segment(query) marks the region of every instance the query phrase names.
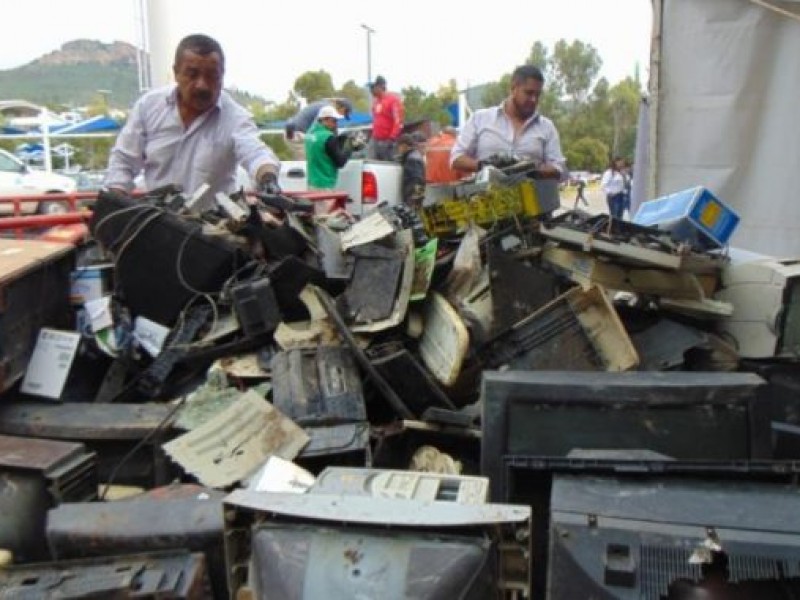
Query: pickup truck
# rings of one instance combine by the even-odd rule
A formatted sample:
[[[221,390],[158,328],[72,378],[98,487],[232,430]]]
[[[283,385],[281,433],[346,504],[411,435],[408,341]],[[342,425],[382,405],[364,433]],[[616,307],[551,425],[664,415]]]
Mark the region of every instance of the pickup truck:
[[[339,172],[337,190],[342,190],[348,193],[347,211],[354,215],[361,215],[368,211],[370,207],[384,201],[391,205],[400,204],[402,184],[402,168],[398,163],[358,158],[351,158]],[[293,161],[282,161],[279,177],[279,184],[284,191],[304,191],[308,190],[306,161],[297,160]]]

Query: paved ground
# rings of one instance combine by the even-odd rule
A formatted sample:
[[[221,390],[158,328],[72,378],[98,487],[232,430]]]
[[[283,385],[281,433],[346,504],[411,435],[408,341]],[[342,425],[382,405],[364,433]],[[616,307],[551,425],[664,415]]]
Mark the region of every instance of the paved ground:
[[[595,214],[607,212],[607,205],[604,194],[599,187],[592,187],[584,190],[584,197],[589,201],[589,207],[585,206],[582,202],[579,202],[577,208],[579,208]],[[571,209],[576,208],[575,204],[575,200],[577,192],[575,187],[566,187],[561,194],[561,204],[563,209]]]

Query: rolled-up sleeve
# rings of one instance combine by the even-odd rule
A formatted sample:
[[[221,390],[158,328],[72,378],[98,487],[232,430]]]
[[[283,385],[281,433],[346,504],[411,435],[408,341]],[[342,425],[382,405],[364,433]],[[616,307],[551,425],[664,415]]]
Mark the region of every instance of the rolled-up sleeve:
[[[141,103],[136,103],[130,112],[129,117],[117,138],[110,155],[108,169],[104,183],[105,187],[123,189],[130,192],[134,186],[134,180],[143,167],[144,159],[145,130],[142,115]]]
[[[253,182],[260,167],[265,164],[274,166],[277,173],[280,168],[280,161],[270,147],[260,139],[258,130],[254,122],[250,119],[242,119],[234,128],[233,132],[236,160],[248,173]]]
[[[460,132],[450,154],[450,167],[452,168],[454,162],[458,157],[465,155],[475,158],[477,150],[477,132],[476,119],[473,117],[468,120]]]

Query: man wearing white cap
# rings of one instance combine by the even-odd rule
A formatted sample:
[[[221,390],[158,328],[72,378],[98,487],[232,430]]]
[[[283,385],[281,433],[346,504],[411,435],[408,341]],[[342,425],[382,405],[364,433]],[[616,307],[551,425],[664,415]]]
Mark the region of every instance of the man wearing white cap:
[[[334,189],[337,182],[339,169],[344,166],[349,159],[352,151],[347,143],[345,136],[337,136],[337,130],[338,120],[343,117],[332,105],[326,105],[321,108],[314,123],[306,133],[305,142],[305,147],[307,162],[309,188],[325,190]]]

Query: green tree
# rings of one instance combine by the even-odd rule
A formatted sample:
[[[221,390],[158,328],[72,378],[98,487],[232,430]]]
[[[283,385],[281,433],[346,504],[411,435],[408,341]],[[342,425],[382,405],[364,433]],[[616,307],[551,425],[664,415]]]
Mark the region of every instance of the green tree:
[[[356,112],[368,112],[370,107],[370,99],[365,89],[352,80],[348,80],[335,95],[338,96],[349,99],[351,101]]]
[[[505,74],[496,82],[487,84],[482,96],[482,100],[485,106],[494,106],[498,105],[508,96],[511,85],[511,74]]]
[[[293,91],[299,96],[303,98],[310,103],[318,100],[335,96],[335,89],[330,74],[323,70],[317,71],[309,71],[300,75],[295,81]]]
[[[588,137],[584,137],[577,140],[569,145],[564,151],[570,170],[584,170],[598,172],[603,170],[606,166],[608,162],[608,146],[600,140]]]
[[[455,78],[448,81],[448,83],[440,86],[435,94],[437,98],[445,107],[458,101],[459,92]]]
[[[575,40],[569,43],[562,39],[555,43],[552,59],[553,74],[559,90],[566,98],[579,102],[585,101],[599,72],[602,65],[602,60],[594,47],[579,40]]]
[[[611,88],[609,92],[609,98],[612,123],[612,134],[610,146],[612,155],[632,159],[635,149],[635,144],[639,107],[641,96],[640,83],[634,78],[628,77]]]

